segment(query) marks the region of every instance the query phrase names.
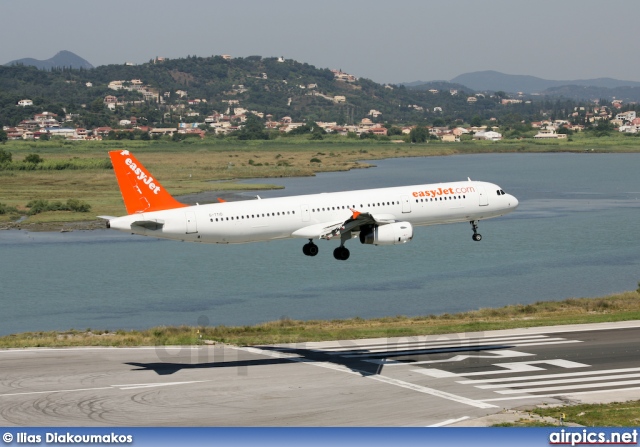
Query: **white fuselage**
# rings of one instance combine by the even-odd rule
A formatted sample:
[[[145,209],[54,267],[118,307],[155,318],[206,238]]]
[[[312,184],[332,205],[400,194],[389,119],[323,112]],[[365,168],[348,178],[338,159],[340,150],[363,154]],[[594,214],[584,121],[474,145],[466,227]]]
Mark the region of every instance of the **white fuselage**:
[[[296,237],[308,237],[292,234],[298,230],[315,225],[343,222],[350,218],[354,211],[370,214],[381,219],[409,222],[415,226],[474,221],[501,216],[514,210],[519,203],[514,196],[504,193],[499,186],[490,183],[474,181],[455,182],[306,195],[267,199],[217,203],[128,215],[110,219],[110,227],[116,229],[142,235],[186,241],[209,243],[244,243]],[[145,222],[141,227],[138,222]],[[159,223],[155,227],[152,222]]]

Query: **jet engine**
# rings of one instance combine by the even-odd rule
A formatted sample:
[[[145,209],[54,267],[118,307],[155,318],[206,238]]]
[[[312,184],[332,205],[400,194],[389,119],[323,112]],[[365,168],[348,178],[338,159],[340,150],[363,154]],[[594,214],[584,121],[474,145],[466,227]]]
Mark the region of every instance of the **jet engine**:
[[[385,245],[396,245],[405,243],[409,241],[413,238],[413,228],[410,222],[396,222],[391,224],[379,225],[374,225],[361,229],[360,234],[360,241],[362,244]]]

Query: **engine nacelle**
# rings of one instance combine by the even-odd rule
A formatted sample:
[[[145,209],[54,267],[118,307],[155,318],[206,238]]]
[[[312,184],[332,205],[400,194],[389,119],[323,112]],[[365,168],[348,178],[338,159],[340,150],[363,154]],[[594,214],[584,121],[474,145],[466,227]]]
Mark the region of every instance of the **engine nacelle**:
[[[360,240],[362,244],[385,245],[396,245],[405,243],[409,241],[413,238],[413,228],[410,222],[396,222],[391,224],[381,225],[374,225],[369,229],[360,231]]]

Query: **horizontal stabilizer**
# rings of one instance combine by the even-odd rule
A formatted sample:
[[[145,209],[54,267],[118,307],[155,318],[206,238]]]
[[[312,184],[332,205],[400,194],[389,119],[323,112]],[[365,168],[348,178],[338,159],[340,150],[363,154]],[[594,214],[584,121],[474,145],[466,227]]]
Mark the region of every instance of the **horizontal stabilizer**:
[[[104,220],[108,220],[108,221],[116,218],[116,216],[96,216],[99,218]]]
[[[131,226],[136,226],[145,228],[149,230],[157,230],[162,228],[165,222],[163,220],[157,219],[155,220],[149,220],[135,221],[131,223]]]

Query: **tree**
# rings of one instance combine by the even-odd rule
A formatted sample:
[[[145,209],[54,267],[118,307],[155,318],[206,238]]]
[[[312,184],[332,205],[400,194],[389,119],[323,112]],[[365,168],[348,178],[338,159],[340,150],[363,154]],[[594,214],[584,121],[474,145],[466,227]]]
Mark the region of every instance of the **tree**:
[[[10,163],[12,160],[12,153],[3,149],[0,149],[0,165],[2,165],[6,163]]]
[[[103,99],[99,98],[91,102],[91,104],[89,108],[92,112],[97,113],[101,113],[104,109],[104,103]]]
[[[265,130],[264,124],[262,120],[257,116],[253,114],[248,114],[245,122],[242,128],[236,132],[237,137],[241,140],[265,140],[269,139],[269,134]]]
[[[469,124],[473,127],[478,127],[482,126],[482,117],[478,115],[474,115],[471,120]]]
[[[410,141],[413,143],[424,143],[429,137],[429,133],[426,127],[416,127],[412,129],[411,130],[409,134]]]

